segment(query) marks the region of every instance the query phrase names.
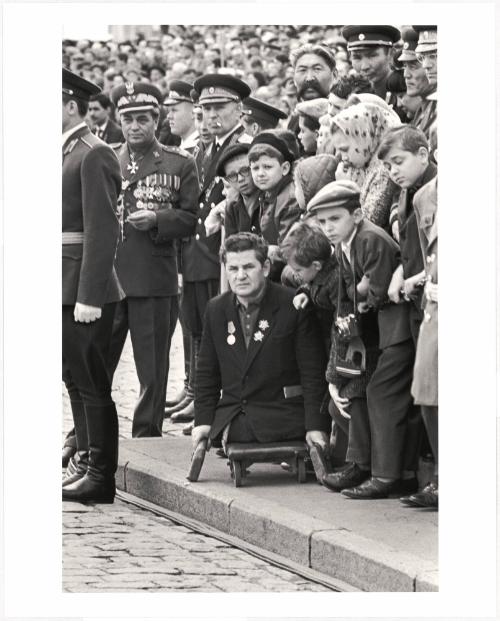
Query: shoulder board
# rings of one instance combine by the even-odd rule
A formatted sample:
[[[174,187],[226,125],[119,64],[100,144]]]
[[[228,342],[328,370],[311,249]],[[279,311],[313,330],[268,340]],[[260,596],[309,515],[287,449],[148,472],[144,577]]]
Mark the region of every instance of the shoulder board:
[[[186,151],[185,150],[175,146],[163,145],[161,145],[162,149],[165,151],[169,153],[173,153],[187,158],[190,154]]]
[[[90,143],[82,137],[79,137],[79,141],[80,139],[85,145],[91,149],[96,146]]]
[[[109,143],[108,146],[114,150],[118,150],[122,145],[124,143],[119,142],[115,142],[113,143]]]
[[[78,142],[78,138],[76,138],[74,139],[68,143],[67,147],[64,150],[64,155],[65,155],[71,152],[77,143]]]

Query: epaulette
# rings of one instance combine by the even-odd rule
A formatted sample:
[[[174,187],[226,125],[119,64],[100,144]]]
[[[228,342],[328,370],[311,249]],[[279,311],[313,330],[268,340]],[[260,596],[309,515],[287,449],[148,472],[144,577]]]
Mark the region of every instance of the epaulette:
[[[92,149],[95,145],[92,144],[87,141],[82,137],[80,135],[79,140],[80,140],[90,149]]]
[[[77,143],[78,142],[78,138],[76,138],[74,139],[68,143],[67,147],[64,149],[63,154],[65,155],[71,152]]]
[[[182,156],[183,157],[187,158],[190,154],[186,151],[185,150],[175,146],[163,145],[161,145],[162,149],[167,152],[177,154]]]

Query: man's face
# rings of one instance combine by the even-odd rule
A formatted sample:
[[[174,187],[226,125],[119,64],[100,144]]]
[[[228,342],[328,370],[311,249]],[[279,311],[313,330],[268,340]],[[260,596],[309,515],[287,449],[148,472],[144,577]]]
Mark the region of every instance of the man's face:
[[[340,243],[348,241],[360,219],[360,209],[356,210],[351,214],[347,209],[339,207],[319,209],[316,213],[316,219],[322,230],[332,245],[336,245]]]
[[[321,97],[327,97],[335,77],[336,73],[330,69],[325,61],[322,57],[315,54],[308,53],[303,55],[298,59],[294,69],[294,79],[298,92],[298,100],[309,100]]]
[[[387,48],[382,46],[374,46],[351,51],[350,58],[354,71],[371,82],[376,84],[385,79],[390,67],[390,57]]]
[[[357,146],[353,139],[340,130],[338,130],[332,135],[331,143],[335,150],[335,152],[341,154],[342,162],[348,166],[352,166],[356,168],[362,168],[367,164],[370,157],[364,155],[361,151],[357,151]]]
[[[102,105],[97,101],[91,101],[89,104],[89,109],[88,113],[89,117],[94,125],[102,125],[108,118],[108,114],[106,109],[102,107]]]
[[[231,290],[241,299],[251,299],[257,296],[262,290],[264,286],[266,277],[269,272],[269,263],[267,259],[263,266],[256,257],[255,249],[238,252],[227,252],[225,268]]]
[[[425,70],[421,64],[416,60],[408,61],[403,62],[404,71],[403,73],[407,89],[407,95],[412,96],[419,95],[425,91],[429,84]]]
[[[418,181],[423,174],[428,164],[428,152],[424,147],[420,147],[416,155],[395,145],[390,149],[384,158],[384,164],[388,171],[392,181],[402,188],[410,188]]]
[[[249,196],[256,191],[256,187],[253,181],[249,165],[248,157],[246,154],[242,154],[225,163],[224,167],[225,171],[225,178],[229,185],[242,195],[245,196]]]
[[[134,112],[124,112],[121,116],[121,126],[126,141],[133,149],[147,146],[153,141],[158,120],[153,117],[152,111],[136,111]]]
[[[334,116],[344,109],[347,102],[347,100],[339,97],[333,93],[328,94],[328,114]]]
[[[157,69],[152,69],[150,73],[150,78],[151,82],[156,82],[160,81],[163,77],[163,74]]]
[[[209,132],[216,136],[222,136],[226,134],[238,124],[240,117],[239,105],[235,102],[229,102],[225,103],[202,104],[203,115]]]
[[[188,102],[179,102],[178,104],[167,106],[167,113],[166,117],[170,125],[172,134],[179,136],[185,136],[190,130],[194,124],[193,111],[193,106]]]
[[[260,126],[248,115],[243,115],[240,120],[241,125],[245,128],[245,133],[249,136],[254,137],[258,134],[260,130]]]
[[[278,159],[263,154],[257,161],[251,162],[250,167],[253,180],[255,184],[259,189],[264,191],[269,190],[276,186],[283,177],[289,172],[290,166],[289,162],[279,163]]]
[[[437,51],[436,51],[419,54],[419,59],[425,71],[428,81],[431,86],[437,86]]]
[[[70,113],[70,107],[71,101],[65,103],[63,100],[62,105],[62,131],[63,133],[68,129],[72,119],[72,117]]]
[[[209,131],[207,127],[206,122],[203,117],[201,109],[197,108],[194,112],[194,117],[195,127],[199,134],[201,140],[203,144],[207,145],[211,143],[213,139],[213,135]]]
[[[304,148],[305,153],[315,153],[317,147],[318,131],[312,130],[308,128],[305,124],[304,116],[299,116],[299,126],[300,130],[298,136],[298,137]]]

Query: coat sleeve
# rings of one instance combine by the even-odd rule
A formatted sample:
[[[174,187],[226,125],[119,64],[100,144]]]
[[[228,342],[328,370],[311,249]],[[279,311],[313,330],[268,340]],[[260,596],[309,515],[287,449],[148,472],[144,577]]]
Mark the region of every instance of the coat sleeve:
[[[121,187],[121,178],[120,167],[117,157],[109,147],[103,145],[92,148],[82,161],[81,171],[82,203],[84,234],[83,252],[77,297],[77,302],[97,307],[104,305],[112,272],[119,235],[119,221],[117,215],[117,202]]]
[[[329,416],[321,407],[327,388],[325,380],[326,356],[319,328],[315,319],[313,310],[308,308],[298,311],[297,330],[295,340],[295,350],[297,362],[299,368],[303,392],[305,415],[305,425],[306,431],[317,430],[329,432],[331,424],[331,420]]]
[[[161,243],[175,239],[187,237],[191,236],[194,232],[196,224],[197,201],[199,189],[198,180],[198,175],[195,160],[191,155],[187,155],[181,171],[180,180],[180,195],[178,205],[174,208],[161,209],[157,213],[157,228],[151,230],[151,234],[152,238],[155,243]]]
[[[395,243],[390,240],[379,237],[373,235],[362,240],[362,250],[359,259],[360,266],[363,274],[369,278],[369,288],[366,300],[371,307],[378,309],[389,300],[387,293],[394,271],[400,263],[400,254],[399,249]]]
[[[238,208],[238,203],[232,203],[228,202],[225,209],[224,222],[225,236],[226,238],[231,235],[239,232],[238,228],[238,224],[236,218],[236,212]]]
[[[209,303],[205,313],[201,344],[197,364],[194,405],[195,411],[195,425],[212,425],[215,415],[216,407],[220,397],[221,386],[221,373],[217,354],[213,339],[210,316],[213,305]]]
[[[278,234],[278,244],[281,244],[293,224],[299,220],[302,212],[299,207],[293,191],[294,186],[291,183],[282,197],[281,193],[277,198],[276,208],[274,217]]]

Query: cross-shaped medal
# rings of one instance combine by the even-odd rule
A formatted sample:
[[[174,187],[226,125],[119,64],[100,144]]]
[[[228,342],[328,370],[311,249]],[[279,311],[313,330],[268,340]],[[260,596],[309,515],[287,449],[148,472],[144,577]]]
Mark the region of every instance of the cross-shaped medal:
[[[133,175],[137,172],[138,168],[138,164],[134,161],[131,162],[131,163],[127,165],[127,170]]]

